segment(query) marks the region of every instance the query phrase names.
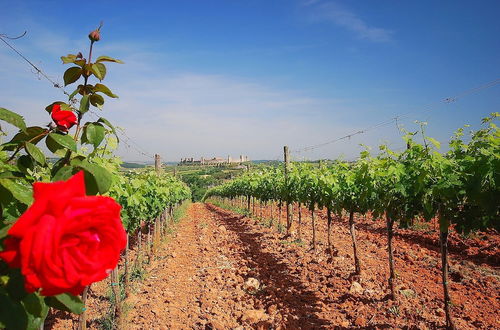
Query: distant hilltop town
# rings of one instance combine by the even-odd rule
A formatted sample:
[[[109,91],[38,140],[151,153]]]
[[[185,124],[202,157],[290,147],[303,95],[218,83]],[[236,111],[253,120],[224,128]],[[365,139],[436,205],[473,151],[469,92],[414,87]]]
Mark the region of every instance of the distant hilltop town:
[[[200,165],[215,166],[235,164],[241,164],[249,161],[248,156],[240,155],[239,159],[234,159],[229,156],[226,158],[216,157],[209,159],[203,157],[199,160],[195,160],[194,158],[181,158],[179,165]]]

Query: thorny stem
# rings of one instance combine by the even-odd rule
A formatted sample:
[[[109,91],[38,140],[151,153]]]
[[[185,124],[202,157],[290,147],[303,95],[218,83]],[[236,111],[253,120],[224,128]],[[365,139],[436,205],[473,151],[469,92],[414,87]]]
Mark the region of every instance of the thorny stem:
[[[78,121],[74,138],[75,142],[76,140],[77,142],[81,127],[81,120],[83,117],[83,113],[79,112],[78,115]],[[83,96],[87,95],[86,86],[87,88],[88,83],[88,79],[90,75],[90,71],[86,71],[84,75]],[[93,47],[94,41],[91,41],[88,59],[87,60],[86,65],[90,65],[91,64],[91,60]]]
[[[74,137],[74,141],[77,143],[81,128],[81,121],[83,117],[83,113],[79,112],[78,113],[78,118],[77,125]],[[88,79],[90,75],[89,71],[85,72],[84,73],[84,78],[83,93],[84,97],[87,93],[86,88],[88,83]],[[91,63],[91,59],[94,41],[91,41],[90,45],[89,56],[87,60],[86,65],[88,65]],[[71,150],[67,150],[65,157],[65,163],[68,164],[71,156]]]

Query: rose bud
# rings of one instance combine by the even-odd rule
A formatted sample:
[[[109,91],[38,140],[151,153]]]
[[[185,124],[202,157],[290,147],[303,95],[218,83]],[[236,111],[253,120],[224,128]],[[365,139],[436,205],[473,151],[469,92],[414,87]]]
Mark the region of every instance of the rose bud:
[[[41,289],[41,295],[50,296],[64,293],[81,294],[85,286],[104,279],[117,266],[121,251],[125,248],[127,237],[120,218],[120,206],[111,197],[101,196],[87,196],[85,191],[84,172],[79,172],[68,180],[50,183],[35,182],[33,186],[34,202],[19,218],[9,230],[7,238],[3,242],[3,249],[0,253],[0,257],[12,268],[20,268],[25,280],[25,288],[27,292],[35,292]]]
[[[100,31],[101,30],[97,29],[93,31],[88,35],[88,36],[91,41],[94,42],[99,41],[100,39]]]
[[[77,117],[72,111],[62,110],[60,105],[58,104],[54,104],[51,114],[51,116],[58,128],[62,131],[67,132],[70,128],[76,124],[77,124]]]

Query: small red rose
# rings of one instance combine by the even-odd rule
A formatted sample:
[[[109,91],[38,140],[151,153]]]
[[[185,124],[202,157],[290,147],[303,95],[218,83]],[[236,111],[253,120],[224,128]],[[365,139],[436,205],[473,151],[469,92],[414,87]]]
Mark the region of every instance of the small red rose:
[[[58,104],[54,104],[52,109],[51,116],[53,120],[59,129],[66,132],[67,131],[73,126],[78,123],[77,122],[77,117],[72,111],[62,110],[60,105]]]
[[[126,234],[120,218],[120,206],[112,198],[103,196],[85,196],[84,172],[79,172],[67,181],[34,184],[34,202],[9,230],[8,236],[4,241],[4,251],[0,252],[0,257],[12,267],[20,267],[25,279],[25,288],[29,293],[41,289],[41,294],[47,296],[68,292],[74,294],[81,294],[84,287],[92,283],[106,278],[110,271],[115,268],[119,260],[121,251],[126,247]]]

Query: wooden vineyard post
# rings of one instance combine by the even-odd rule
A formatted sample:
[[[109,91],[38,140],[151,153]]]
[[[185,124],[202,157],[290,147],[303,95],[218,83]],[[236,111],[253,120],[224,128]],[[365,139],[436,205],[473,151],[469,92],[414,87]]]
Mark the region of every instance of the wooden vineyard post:
[[[157,216],[154,220],[153,227],[154,231],[152,237],[151,236],[151,226],[148,226],[148,235],[149,253],[149,261],[151,261],[151,255],[155,253],[156,251],[158,242],[160,238],[159,233],[159,220]],[[160,175],[161,163],[161,158],[159,154],[155,154],[155,170],[158,176]],[[150,241],[149,240],[151,238],[152,242]]]
[[[357,243],[355,226],[354,217],[354,212],[352,209],[349,213],[349,225],[352,241],[354,257],[355,265],[355,274],[357,275],[361,275],[361,269],[357,251]]]
[[[165,236],[166,235],[169,224],[168,223],[168,214],[167,207],[163,212],[163,220],[164,218],[163,227],[163,236]]]
[[[290,236],[291,229],[293,217],[292,206],[289,201],[289,199],[286,195],[286,214],[287,218],[286,225],[286,236]],[[284,170],[285,182],[285,186],[288,187],[289,174],[290,166],[289,151],[288,146],[284,146]],[[289,192],[287,191],[287,196],[288,195]]]
[[[141,257],[142,239],[142,234],[141,229],[140,227],[137,233],[137,253],[136,257],[135,266],[136,269],[141,267]]]
[[[444,297],[444,303],[446,318],[446,328],[452,330],[457,329],[451,316],[451,312],[450,305],[451,300],[449,292],[448,281],[448,246],[447,248],[448,240],[448,228],[442,229],[441,227],[440,232],[440,238],[441,260],[442,274],[442,278]]]
[[[281,227],[281,223],[282,207],[282,201],[280,200],[278,205],[279,209],[278,214],[278,230],[279,232]]]
[[[162,217],[163,221],[162,222],[161,229],[162,241],[163,239],[163,238],[166,234],[167,229],[168,225],[167,210],[167,208],[165,208],[165,209],[162,213]]]
[[[148,264],[152,263],[151,262],[152,249],[151,234],[151,225],[149,222],[147,225],[147,246]]]
[[[271,228],[273,224],[273,207],[274,201],[272,200],[270,200],[270,224]]]
[[[159,239],[159,216],[157,216],[154,221],[153,226],[153,252],[153,256],[156,252],[158,247]]]
[[[315,216],[315,205],[313,204],[310,210],[311,210],[312,232],[312,249],[315,253],[316,249],[316,235]]]
[[[247,210],[250,215],[251,212],[251,202],[250,195],[247,195]],[[246,167],[246,172],[249,172],[250,170],[249,164],[247,164]]]
[[[118,264],[115,269],[111,272],[110,280],[111,284],[111,288],[114,296],[115,302],[114,311],[114,315],[117,325],[117,329],[121,329],[121,312],[122,308],[121,303],[121,295],[119,283],[119,271]]]
[[[302,216],[302,206],[300,202],[298,204],[298,239],[301,240],[301,234]]]
[[[86,330],[86,312],[85,309],[79,317],[79,321],[78,330]],[[87,298],[90,285],[85,287],[83,292],[82,295],[82,301],[84,305],[85,306],[86,306]]]
[[[157,174],[159,174],[161,165],[160,159],[160,155],[159,154],[155,154],[155,170]]]
[[[327,209],[327,236],[328,250],[331,258],[332,256],[333,258],[333,248],[331,242],[331,230],[332,218],[332,214],[330,206],[328,206]]]
[[[390,274],[388,282],[389,282],[389,286],[391,291],[391,299],[394,300],[396,299],[395,280],[394,262],[392,242],[393,236],[393,229],[394,221],[392,217],[391,217],[386,213],[387,234],[388,238],[388,246],[389,266]]]
[[[125,258],[124,263],[125,270],[124,271],[124,293],[126,298],[128,298],[129,294],[129,259],[128,255],[129,247],[129,235],[127,232],[127,239],[124,257]]]

